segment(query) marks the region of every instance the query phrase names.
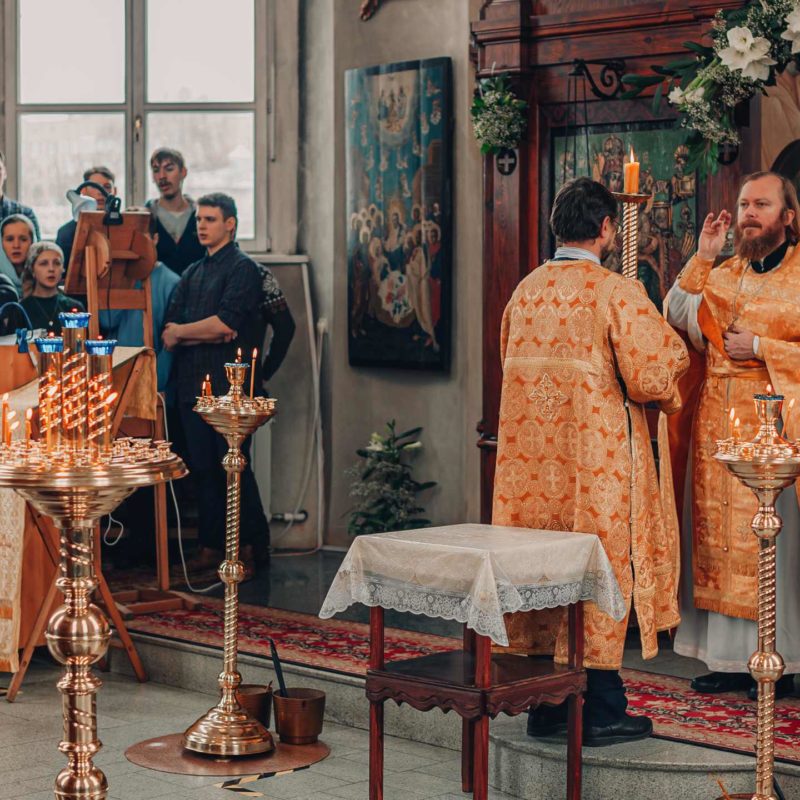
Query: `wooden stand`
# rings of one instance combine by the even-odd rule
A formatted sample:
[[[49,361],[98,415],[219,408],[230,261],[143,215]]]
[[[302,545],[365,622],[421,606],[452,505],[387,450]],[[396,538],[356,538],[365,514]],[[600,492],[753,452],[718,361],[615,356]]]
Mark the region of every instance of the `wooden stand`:
[[[568,701],[567,800],[581,800],[582,711],[586,674],[583,668],[583,605],[579,603],[569,607],[569,664],[565,666],[514,655],[491,653],[491,641],[465,628],[463,651],[438,654],[387,664],[384,660],[384,609],[379,607],[370,608],[370,663],[366,681],[366,691],[370,704],[369,800],[383,800],[383,761],[384,701],[390,699],[422,711],[438,708],[446,712],[452,709],[462,717],[462,791],[474,793],[474,800],[488,800],[488,763],[489,719],[501,714],[518,715],[542,703],[555,704]]]
[[[150,212],[123,212],[121,225],[103,225],[104,211],[81,212],[76,231],[65,288],[68,294],[86,295],[87,309],[91,314],[89,328],[91,336],[96,337],[99,331],[99,311],[104,310],[142,310],[144,347],[154,348],[150,275],[157,261],[156,247],[149,235]],[[166,484],[160,483],[154,486],[158,595],[154,597],[153,590],[134,590],[115,594],[115,599],[124,604],[126,612],[131,614],[196,607],[198,603],[188,601],[186,597],[170,591],[170,576],[169,571]],[[121,426],[125,435],[165,439],[163,404],[159,396],[155,422],[129,419],[122,420],[119,410],[123,405],[120,400],[114,422],[115,435]]]

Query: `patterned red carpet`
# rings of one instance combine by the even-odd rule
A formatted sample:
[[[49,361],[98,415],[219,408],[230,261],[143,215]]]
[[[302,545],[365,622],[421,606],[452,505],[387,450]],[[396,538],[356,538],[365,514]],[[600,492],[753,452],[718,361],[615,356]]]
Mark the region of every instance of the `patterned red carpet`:
[[[311,615],[271,608],[242,604],[239,613],[239,652],[269,657],[268,636],[273,638],[283,661],[349,674],[365,675],[369,652],[369,629],[365,624],[335,620],[323,620]],[[222,648],[223,600],[203,597],[202,606],[195,611],[181,610],[140,615],[126,623],[130,630]],[[460,646],[459,640],[426,634],[387,628],[385,632],[385,651],[387,660],[405,660],[433,653],[450,651]]]
[[[755,749],[756,733],[756,703],[747,699],[743,692],[718,695],[703,695],[690,691],[688,680],[624,669],[622,673],[628,691],[630,711],[652,717],[656,737],[753,755]],[[776,705],[775,757],[779,760],[800,764],[800,699],[792,697],[780,700]]]
[[[690,691],[687,680],[631,670],[623,670],[632,711],[652,717],[656,737],[752,755],[755,743],[755,704],[741,693],[714,696],[700,695]],[[243,604],[240,608],[239,652],[269,657],[267,637],[273,637],[284,661],[347,674],[363,675],[366,671],[369,649],[368,625],[334,619],[322,620],[306,614]],[[129,630],[222,648],[222,599],[204,598],[202,606],[196,611],[179,610],[138,616],[128,622]],[[387,660],[404,660],[432,653],[450,651],[460,646],[460,640],[388,628],[385,633]],[[777,759],[800,764],[800,699],[790,698],[778,702],[775,750]]]

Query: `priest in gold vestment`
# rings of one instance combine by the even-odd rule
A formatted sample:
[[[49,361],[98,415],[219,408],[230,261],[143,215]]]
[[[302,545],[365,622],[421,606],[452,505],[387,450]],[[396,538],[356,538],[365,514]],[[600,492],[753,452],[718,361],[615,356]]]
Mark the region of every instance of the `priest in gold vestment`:
[[[677,577],[678,548],[677,515],[665,516],[643,404],[655,400],[667,411],[676,411],[681,403],[675,385],[688,366],[687,347],[647,297],[643,285],[602,268],[601,258],[615,242],[617,201],[603,185],[584,177],[566,183],[555,198],[550,223],[559,245],[554,257],[522,280],[505,309],[501,337],[503,376],[493,510],[493,524],[598,534],[612,564],[624,597],[636,609],[645,659],[657,653],[657,632],[678,624]],[[653,731],[650,719],[627,715],[625,690],[618,672],[622,661],[628,617],[617,623],[588,602],[585,609],[585,666],[589,669],[584,711],[584,745],[599,746],[643,738]],[[566,662],[565,615],[559,611],[516,614],[506,619],[512,650],[523,653],[555,652],[557,661]],[[541,706],[529,715],[528,733],[535,736],[554,734],[566,728],[566,706]]]
[[[785,395],[784,417],[791,397],[800,400],[800,257],[797,195],[791,181],[775,173],[759,173],[746,177],[740,190],[734,236],[736,255],[714,268],[714,262],[722,248],[733,217],[726,211],[708,216],[699,239],[699,248],[667,297],[668,320],[687,332],[694,346],[705,355],[705,373],[698,392],[684,392],[699,399],[670,422],[673,451],[691,436],[691,455],[688,466],[673,457],[676,485],[688,475],[684,518],[681,622],[675,642],[675,652],[702,660],[713,672],[694,679],[693,689],[707,693],[747,690],[754,699],[757,689],[746,671],[747,660],[757,646],[757,540],[749,526],[758,504],[753,494],[713,460],[716,439],[732,436],[730,414],[740,419],[742,437],[753,438],[758,426],[752,398],[771,384],[775,392]],[[792,692],[793,674],[800,670],[800,593],[797,588],[800,553],[797,494],[788,489],[782,493],[777,510],[784,520],[784,531],[778,539],[778,590],[777,646],[787,662],[786,673],[775,688],[777,697]],[[788,434],[796,437],[796,426],[790,422]]]

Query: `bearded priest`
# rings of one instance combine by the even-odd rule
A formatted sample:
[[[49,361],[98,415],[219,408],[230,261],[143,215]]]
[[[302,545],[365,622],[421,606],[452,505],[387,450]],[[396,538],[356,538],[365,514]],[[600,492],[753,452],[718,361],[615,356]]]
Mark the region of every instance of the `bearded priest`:
[[[753,494],[714,460],[715,440],[733,435],[734,418],[741,419],[740,435],[751,439],[758,427],[752,396],[771,384],[774,391],[785,396],[784,419],[791,399],[800,396],[800,233],[798,199],[792,182],[777,173],[759,172],[746,177],[740,189],[734,234],[735,256],[714,267],[733,219],[727,211],[705,218],[697,254],[690,260],[666,299],[668,321],[686,332],[693,346],[704,355],[704,370],[696,386],[683,387],[687,404],[680,416],[669,420],[675,488],[686,485],[682,551],[681,623],[673,646],[677,653],[702,660],[713,672],[695,678],[691,688],[706,693],[746,690],[756,700],[758,690],[746,670],[749,657],[757,648],[757,539],[749,527],[758,504]],[[787,661],[785,673],[776,686],[777,698],[792,693],[794,673],[800,671],[800,588],[797,580],[800,546],[797,493],[787,490],[781,494],[777,509],[785,524],[777,546],[777,648]]]
[[[617,228],[617,202],[605,186],[584,177],[566,183],[555,197],[550,224],[559,246],[553,258],[522,279],[504,311],[501,333],[503,376],[493,508],[493,524],[597,534],[603,544],[629,608],[635,606],[645,659],[657,654],[657,633],[678,623],[677,585],[678,529],[673,505],[671,519],[664,513],[643,403],[657,401],[665,411],[676,411],[681,404],[675,386],[689,363],[685,345],[649,300],[642,284],[604,269],[600,261],[613,245]],[[585,604],[585,666],[588,671],[584,710],[584,746],[602,746],[645,738],[653,731],[647,717],[628,715],[624,684],[619,674],[629,618],[616,622],[591,603]],[[512,650],[523,654],[554,653],[558,662],[566,663],[566,634],[563,610],[511,614],[506,625]],[[567,709],[564,705],[538,707],[529,713],[528,735],[547,736],[566,731]]]

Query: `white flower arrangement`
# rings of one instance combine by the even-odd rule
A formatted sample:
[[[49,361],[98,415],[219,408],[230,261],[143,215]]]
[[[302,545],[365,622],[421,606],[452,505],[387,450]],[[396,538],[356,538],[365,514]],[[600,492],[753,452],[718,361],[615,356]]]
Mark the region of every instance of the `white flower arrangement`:
[[[693,54],[663,66],[653,66],[654,76],[626,75],[622,81],[631,88],[622,96],[630,99],[655,86],[654,105],[657,109],[665,93],[668,102],[680,112],[682,126],[691,131],[687,139],[690,169],[697,169],[701,176],[717,171],[722,146],[739,145],[740,139],[734,120],[733,109],[775,83],[775,76],[793,62],[800,64],[800,0],[752,0],[741,8],[716,12],[709,47],[691,41],[683,44]]]
[[[471,112],[475,137],[481,144],[481,154],[497,153],[502,150],[517,147],[523,136],[527,122],[527,103],[517,98],[506,76],[502,75],[482,80],[479,84],[472,102]]]

